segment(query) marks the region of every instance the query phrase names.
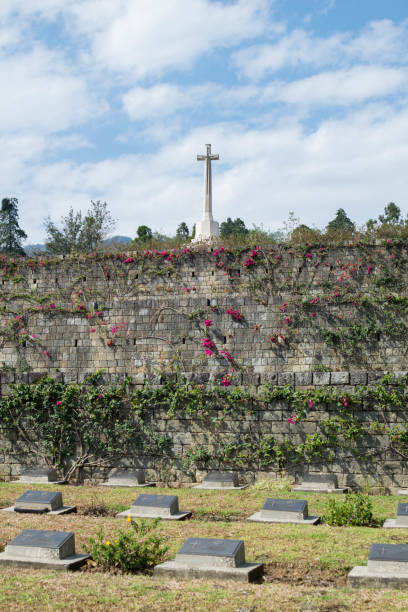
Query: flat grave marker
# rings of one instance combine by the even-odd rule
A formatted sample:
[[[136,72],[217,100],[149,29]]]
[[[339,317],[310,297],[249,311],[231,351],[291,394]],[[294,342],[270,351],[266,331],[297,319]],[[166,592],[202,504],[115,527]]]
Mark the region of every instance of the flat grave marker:
[[[397,514],[396,519],[388,519],[384,522],[383,527],[386,528],[408,528],[408,503],[398,503],[397,510]]]
[[[38,484],[64,484],[66,481],[58,479],[57,473],[54,468],[49,468],[36,467],[30,468],[24,470],[21,475],[19,480],[15,481],[11,481],[11,483],[15,483]]]
[[[249,485],[239,485],[238,480],[238,476],[235,472],[212,471],[207,474],[199,485],[194,488],[203,489],[223,490],[238,489],[244,489]]]
[[[312,516],[308,516],[308,506],[307,501],[294,499],[267,498],[261,511],[250,516],[247,520],[249,522],[282,523],[305,524],[314,525],[320,521],[320,517]]]
[[[53,569],[73,569],[83,564],[89,557],[89,555],[75,553],[75,537],[73,532],[24,529],[7,545],[3,553],[0,553],[0,563],[5,565]]]
[[[225,579],[232,579],[247,582],[258,580],[263,574],[263,564],[249,563],[245,562],[245,548],[243,540],[235,540],[212,538],[188,538],[177,553],[175,559],[155,566],[154,574],[166,574],[172,576],[178,576],[195,578],[206,577]]]
[[[10,507],[2,509],[3,512],[33,513],[38,514],[42,514],[47,513],[53,515],[65,514],[77,511],[75,506],[63,506],[62,499],[62,495],[60,492],[50,491],[28,490],[23,493],[16,501],[14,505]]]
[[[130,509],[120,513],[116,516],[126,517],[145,518],[161,518],[167,520],[181,520],[192,515],[190,511],[180,511],[178,496],[151,494],[141,494],[133,503]]]
[[[387,587],[408,588],[408,544],[383,544],[375,543],[371,545],[369,553],[367,566],[355,566],[348,575],[348,584],[353,587],[367,587],[382,588]]]
[[[338,488],[337,476],[332,474],[320,473],[310,473],[300,477],[300,482],[291,488],[294,491],[315,492],[322,493],[320,492],[332,493],[344,493],[348,489],[342,488]]]
[[[146,483],[144,470],[123,470],[117,469],[113,470],[109,476],[108,481],[100,484],[100,486],[111,487],[151,487],[155,486],[155,483]]]

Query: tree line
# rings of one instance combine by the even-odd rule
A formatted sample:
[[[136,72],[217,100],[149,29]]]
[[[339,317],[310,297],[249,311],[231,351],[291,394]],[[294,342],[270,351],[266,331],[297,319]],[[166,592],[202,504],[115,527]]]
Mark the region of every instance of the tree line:
[[[74,252],[91,252],[104,247],[104,242],[114,231],[116,224],[106,202],[91,200],[91,204],[86,213],[76,212],[71,207],[66,215],[61,217],[59,226],[49,216],[43,221],[46,237],[44,248],[48,255],[67,254]],[[229,217],[219,225],[221,238],[251,238],[275,242],[287,239],[309,239],[320,231],[302,224],[291,211],[283,231],[270,232],[254,225],[252,229],[247,228],[243,220],[239,218],[233,219]],[[26,256],[22,243],[27,237],[26,232],[20,227],[18,217],[18,201],[15,197],[2,199],[0,214],[0,253],[11,256]],[[152,230],[148,225],[140,225],[137,229],[135,238],[126,247],[135,248],[152,243],[168,243],[172,241],[187,242],[195,237],[195,226],[190,230],[186,222],[181,222],[177,228],[175,239]],[[391,202],[384,207],[384,214],[379,215],[378,219],[369,219],[366,224],[366,231],[373,232],[385,227],[408,227],[408,219],[404,219],[400,208],[395,203]],[[329,235],[356,231],[355,223],[351,221],[344,209],[340,208],[333,219],[326,225],[326,231]]]

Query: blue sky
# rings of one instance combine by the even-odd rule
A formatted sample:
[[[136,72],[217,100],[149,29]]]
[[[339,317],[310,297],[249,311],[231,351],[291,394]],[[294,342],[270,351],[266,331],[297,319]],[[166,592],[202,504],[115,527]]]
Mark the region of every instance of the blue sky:
[[[14,196],[20,200],[20,220],[30,243],[44,241],[43,219],[49,214],[57,222],[70,206],[86,211],[92,198],[106,200],[117,221],[116,233],[134,236],[140,224],[171,235],[182,220],[191,225],[201,217],[203,168],[195,159],[209,141],[221,159],[213,164],[213,203],[215,220],[240,216],[250,228],[253,223],[272,230],[281,228],[290,210],[306,224],[323,228],[341,206],[358,225],[379,214],[390,200],[407,213],[408,123],[408,4],[403,0],[158,0],[0,0],[0,75],[3,86],[0,104],[0,173],[3,197]]]

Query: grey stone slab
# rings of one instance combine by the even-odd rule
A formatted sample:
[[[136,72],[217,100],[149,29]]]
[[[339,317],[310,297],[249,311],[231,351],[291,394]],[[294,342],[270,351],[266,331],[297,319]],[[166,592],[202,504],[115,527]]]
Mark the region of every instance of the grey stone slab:
[[[391,544],[373,543],[370,548],[368,560],[370,565],[370,562],[393,563],[395,562],[407,564],[404,566],[408,569],[408,545],[404,544]]]
[[[400,502],[397,507],[397,517],[406,518],[408,518],[408,503],[404,503]]]
[[[75,565],[79,562],[87,559],[88,555],[83,555],[79,557],[75,554],[75,537],[72,532],[31,529],[25,529],[6,545],[4,552],[0,556],[0,562],[11,564],[16,563],[30,565],[33,563],[42,565],[46,564],[50,567],[54,565],[61,566],[71,565],[71,561]]]
[[[264,568],[263,564],[251,563],[246,563],[238,567],[216,567],[212,566],[190,567],[175,561],[169,561],[154,567],[154,575],[165,575],[173,578],[188,579],[193,579],[206,578],[220,580],[231,580],[245,583],[256,582],[260,582],[262,579]]]
[[[204,478],[202,482],[194,488],[207,489],[242,489],[249,485],[243,485],[239,486],[238,481],[238,475],[233,472],[211,471]]]
[[[62,494],[59,492],[49,491],[27,490],[15,501],[15,511],[22,510],[39,509],[43,509],[46,511],[55,511],[62,507]]]
[[[160,518],[168,520],[181,520],[191,515],[191,512],[187,511],[180,511],[179,506],[178,497],[174,496],[147,494],[143,494],[138,497],[129,510],[120,513],[116,516],[146,518]]]
[[[408,574],[399,572],[392,573],[382,572],[379,571],[374,573],[366,566],[355,566],[348,575],[347,581],[349,586],[353,588],[374,588],[378,589],[383,588],[389,588],[408,589]]]
[[[337,483],[337,478],[334,474],[318,473],[310,473],[299,477],[300,483],[296,484],[292,489],[294,491],[325,492],[334,493],[342,493],[347,489],[339,489]]]
[[[399,529],[403,528],[407,529],[408,528],[408,524],[402,524],[397,522],[397,519],[386,519],[384,523],[383,524],[383,528],[390,529],[394,528],[399,528]]]
[[[246,563],[244,542],[240,540],[229,540],[213,538],[188,538],[176,555],[174,560],[159,565],[154,568],[154,574],[163,574],[193,578],[206,577],[212,577],[220,579],[230,579],[247,582],[254,581],[260,579],[263,573],[263,564]]]
[[[294,517],[290,518],[278,517],[265,517],[261,511],[255,513],[249,517],[248,516],[247,522],[270,523],[283,523],[305,525],[317,525],[320,521],[320,516],[308,516],[304,519],[299,519]]]
[[[330,379],[331,385],[348,385],[349,383],[349,372],[331,372],[331,377]]]
[[[250,516],[246,521],[250,522],[279,523],[306,524],[318,524],[320,517],[313,516],[308,516],[308,503],[304,500],[298,500],[274,498],[268,498],[265,503],[261,511]]]
[[[188,538],[184,543],[176,555],[176,561],[183,562],[187,562],[192,565],[213,564],[219,566],[223,565],[227,567],[237,567],[241,565],[245,562],[245,549],[243,540],[234,540],[215,538]]]
[[[110,473],[108,482],[101,483],[100,487],[101,486],[112,487],[142,487],[155,486],[155,483],[146,483],[144,470],[121,470],[117,469]]]
[[[66,481],[59,480],[57,474],[56,470],[52,468],[30,468],[23,471],[18,481],[12,481],[16,483],[39,484],[62,484]]]
[[[295,375],[295,386],[308,386],[312,384],[312,373],[310,372],[296,372]]]
[[[262,518],[288,519],[303,520],[307,517],[307,502],[303,500],[292,500],[273,498],[267,498],[261,511]]]

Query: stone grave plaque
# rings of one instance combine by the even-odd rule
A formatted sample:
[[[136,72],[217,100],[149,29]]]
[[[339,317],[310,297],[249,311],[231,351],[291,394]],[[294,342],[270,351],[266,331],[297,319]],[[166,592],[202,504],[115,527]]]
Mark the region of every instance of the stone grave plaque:
[[[18,498],[13,506],[1,509],[2,512],[35,513],[40,514],[47,513],[55,515],[71,513],[72,512],[76,512],[76,506],[64,506],[62,500],[62,493],[51,491],[27,490]]]
[[[242,486],[239,486],[238,481],[238,476],[235,472],[212,471],[207,474],[201,483],[197,488],[218,489],[240,489],[245,488],[246,485]]]
[[[321,517],[311,516],[308,515],[308,506],[307,501],[294,499],[267,498],[261,511],[254,514],[246,520],[250,522],[258,522],[306,524],[317,524]]]
[[[111,473],[107,482],[101,484],[101,486],[118,487],[139,487],[154,486],[154,483],[146,483],[144,470],[128,470],[116,469]]]
[[[398,503],[396,525],[401,526],[408,527],[408,503]]]
[[[56,470],[52,468],[30,468],[23,471],[19,480],[14,482],[26,483],[31,484],[60,484],[64,481],[59,480],[57,474]]]
[[[307,485],[312,484],[317,488],[320,486],[322,488],[337,488],[337,476],[329,474],[313,473],[309,473],[302,477],[302,483],[307,484]]]
[[[292,490],[319,492],[342,493],[346,490],[344,489],[339,489],[338,486],[337,476],[332,474],[320,473],[309,473],[299,478],[300,482],[293,487]]]
[[[132,507],[137,509],[141,508],[144,512],[151,513],[155,515],[159,515],[168,516],[174,514],[179,511],[178,502],[178,496],[161,495],[147,494],[141,494],[132,505]]]
[[[233,540],[213,538],[188,538],[177,553],[174,560],[160,564],[153,569],[155,574],[168,574],[172,576],[197,577],[203,576],[238,580],[248,582],[253,581],[261,577],[263,573],[263,565],[245,562],[245,549],[243,540]]]
[[[268,498],[262,508],[261,515],[266,518],[277,518],[289,519],[294,518],[298,520],[304,520],[307,516],[307,508],[308,510],[307,502],[303,500],[289,499],[280,499]]]
[[[380,544],[376,543],[371,545],[369,554],[367,567],[369,572],[376,573],[406,573],[408,579],[408,545],[404,544]]]
[[[48,568],[59,569],[67,569],[76,567],[85,562],[89,555],[79,555],[75,554],[75,537],[73,532],[25,529],[10,542],[6,547],[4,552],[0,554],[0,562],[9,565],[22,565],[34,567],[39,567],[44,566]]]
[[[212,538],[188,538],[184,543],[176,555],[176,561],[185,564],[197,566],[205,566],[212,565],[228,567],[238,567],[245,562],[245,553],[244,542],[241,540],[232,540]]]
[[[398,503],[396,519],[386,519],[383,525],[384,528],[408,528],[408,503]]]
[[[166,519],[178,520],[190,515],[192,513],[190,512],[179,511],[179,501],[177,496],[152,494],[141,494],[133,503],[129,510],[119,514],[118,516],[128,516],[152,518],[160,517]]]
[[[75,553],[75,540],[73,532],[54,531],[25,529],[10,542],[6,547],[5,552],[9,554],[13,553],[15,556],[24,557],[50,559],[62,559]]]
[[[62,494],[59,492],[30,490],[25,492],[15,501],[14,512],[24,512],[43,513],[57,510],[62,507]]]

